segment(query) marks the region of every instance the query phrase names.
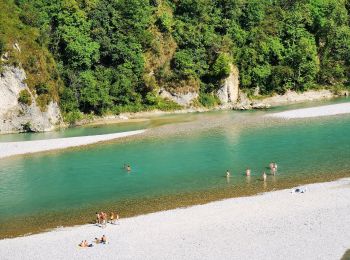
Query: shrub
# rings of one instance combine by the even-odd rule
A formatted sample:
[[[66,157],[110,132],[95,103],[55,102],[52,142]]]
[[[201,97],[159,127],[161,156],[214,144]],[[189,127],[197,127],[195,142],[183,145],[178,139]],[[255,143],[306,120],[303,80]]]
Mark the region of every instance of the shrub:
[[[81,112],[77,111],[71,111],[73,112],[64,113],[63,115],[64,121],[70,124],[71,125],[72,125],[77,121],[82,119],[82,117],[83,117]]]
[[[0,41],[0,57],[5,51],[5,43],[1,38]]]
[[[166,99],[159,98],[158,105],[157,103],[156,109],[158,109],[164,111],[172,111],[181,109],[182,107],[178,104],[170,100],[166,100]]]
[[[37,95],[48,94],[49,92],[49,86],[47,84],[43,83],[39,83],[39,84],[35,86],[36,91]]]
[[[213,65],[212,70],[213,76],[220,78],[222,78],[227,77],[230,73],[230,59],[228,55],[224,53],[221,53],[217,58],[214,64]]]
[[[19,94],[18,101],[23,104],[30,106],[32,103],[32,99],[30,94],[28,90],[26,89],[22,90],[21,90]]]
[[[29,122],[28,122],[22,125],[22,127],[23,131],[26,132],[34,132],[32,129],[31,123]]]
[[[203,93],[201,92],[198,99],[199,99],[199,102],[205,107],[209,107],[207,108],[213,107],[220,104],[220,102],[217,96],[213,94],[207,93]]]

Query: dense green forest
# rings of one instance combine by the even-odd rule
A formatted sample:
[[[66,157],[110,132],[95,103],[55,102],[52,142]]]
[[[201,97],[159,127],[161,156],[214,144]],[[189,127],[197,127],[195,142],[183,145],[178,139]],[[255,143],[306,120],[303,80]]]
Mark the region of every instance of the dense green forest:
[[[230,72],[230,63],[239,68],[240,87],[248,92],[259,86],[261,94],[282,93],[289,89],[300,91],[321,86],[349,86],[350,72],[350,0],[344,0],[14,0],[1,0],[2,10],[0,29],[0,52],[4,53],[14,41],[33,41],[32,46],[27,46],[31,51],[20,61],[32,76],[31,88],[46,101],[50,95],[59,100],[62,111],[68,115],[78,111],[100,114],[108,112],[134,111],[152,108],[167,109],[175,108],[176,105],[157,96],[160,88],[181,92],[191,90],[200,91],[201,100],[207,101],[219,87],[220,83]],[[10,30],[11,25],[16,33]],[[7,17],[3,12],[9,12]]]

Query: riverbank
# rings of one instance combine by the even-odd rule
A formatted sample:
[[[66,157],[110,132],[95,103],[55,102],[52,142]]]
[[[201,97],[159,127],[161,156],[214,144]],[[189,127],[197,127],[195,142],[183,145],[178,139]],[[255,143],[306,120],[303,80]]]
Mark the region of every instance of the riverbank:
[[[330,105],[315,107],[300,109],[290,110],[282,112],[269,114],[265,115],[268,117],[282,118],[286,119],[307,118],[324,116],[328,116],[346,114],[350,113],[350,102],[347,103],[345,103]]]
[[[74,147],[82,146],[115,139],[140,134],[146,130],[136,130],[138,131],[133,131],[109,134],[74,137],[52,139],[32,141],[12,142],[0,142],[0,159],[16,155],[49,151]],[[264,117],[288,119],[306,118],[337,115],[346,114],[350,114],[350,102],[335,104],[308,108],[289,110],[276,113],[271,113],[264,115]],[[108,119],[100,119],[100,121],[91,122],[93,125],[102,123],[105,124],[111,124],[116,123],[113,118]],[[134,122],[142,122],[148,119],[143,119],[128,119]],[[114,119],[120,123],[121,119]]]
[[[274,95],[269,97],[248,99],[245,94],[240,94],[240,101],[236,104],[230,103],[210,108],[200,107],[196,107],[184,108],[180,110],[170,111],[164,111],[156,110],[131,113],[126,112],[119,115],[110,115],[102,117],[95,117],[81,120],[76,122],[76,126],[89,125],[115,124],[120,123],[140,121],[146,121],[153,117],[165,115],[179,114],[198,113],[222,110],[239,110],[262,109],[278,106],[305,102],[310,101],[317,101],[330,99],[346,95],[348,95],[348,92],[341,93],[338,95],[331,91],[326,89],[320,90],[311,90],[300,93],[293,91],[289,91],[282,95]]]
[[[3,158],[18,155],[56,150],[87,145],[93,144],[97,143],[125,137],[140,134],[146,131],[144,130],[137,130],[135,131],[131,131],[119,133],[101,135],[97,135],[74,137],[62,138],[42,140],[29,141],[17,142],[12,142],[0,143],[0,159]]]
[[[159,212],[121,220],[118,225],[108,225],[106,229],[102,229],[94,225],[88,225],[57,229],[53,231],[36,235],[11,239],[0,240],[1,254],[1,259],[102,259],[162,259],[166,258],[175,259],[291,259],[299,258],[304,259],[339,259],[350,246],[350,178],[331,182],[306,185],[306,193],[299,194],[291,193],[289,189],[271,192],[255,196],[229,199],[192,207]],[[90,242],[96,237],[101,237],[104,233],[110,242],[106,245],[96,245],[91,248],[80,248],[76,245],[85,239]]]

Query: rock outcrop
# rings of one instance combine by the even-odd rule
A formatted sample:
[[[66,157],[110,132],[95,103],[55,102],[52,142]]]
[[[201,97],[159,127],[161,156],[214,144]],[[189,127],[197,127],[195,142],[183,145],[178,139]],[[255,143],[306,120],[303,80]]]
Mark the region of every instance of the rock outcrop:
[[[159,92],[159,96],[163,98],[168,99],[180,105],[185,107],[189,107],[191,105],[194,100],[198,98],[198,93],[196,92],[178,93],[172,93],[163,89],[162,88]]]
[[[229,76],[225,79],[223,83],[221,88],[217,91],[217,95],[221,103],[224,105],[228,103],[236,103],[238,99],[239,95],[239,72],[237,67],[231,64],[231,68]]]
[[[57,125],[61,123],[62,119],[60,111],[57,103],[51,101],[44,112],[40,110],[35,100],[34,95],[30,92],[28,87],[24,82],[26,75],[24,70],[20,68],[5,66],[0,76],[0,134],[28,131],[32,131],[37,132],[54,130]],[[32,102],[29,106],[18,101],[19,94],[22,90],[26,90],[30,93]]]

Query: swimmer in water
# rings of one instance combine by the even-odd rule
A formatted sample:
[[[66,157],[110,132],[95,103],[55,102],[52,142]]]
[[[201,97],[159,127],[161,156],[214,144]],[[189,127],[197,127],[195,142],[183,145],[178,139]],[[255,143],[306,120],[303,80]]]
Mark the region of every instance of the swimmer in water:
[[[248,167],[246,170],[246,176],[250,176],[251,175],[251,171]]]
[[[127,165],[126,169],[129,173],[131,170],[131,169],[130,165]]]
[[[226,172],[226,177],[230,177],[230,173],[228,169]]]

